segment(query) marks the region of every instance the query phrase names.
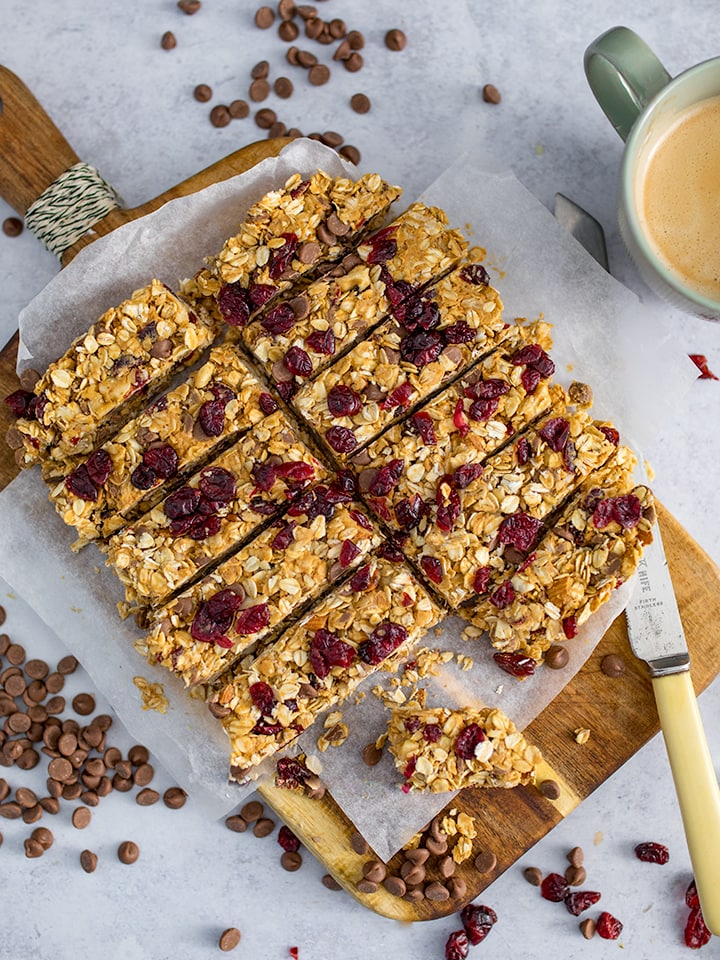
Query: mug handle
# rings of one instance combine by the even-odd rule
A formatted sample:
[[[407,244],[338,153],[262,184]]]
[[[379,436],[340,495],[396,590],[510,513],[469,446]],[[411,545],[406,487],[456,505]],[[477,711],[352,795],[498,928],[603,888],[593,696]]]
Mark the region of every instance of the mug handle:
[[[671,81],[671,77],[654,53],[640,37],[627,27],[619,26],[607,31],[590,44],[584,55],[584,66],[587,79],[594,95],[607,117],[622,139],[626,140],[638,116],[654,96]]]

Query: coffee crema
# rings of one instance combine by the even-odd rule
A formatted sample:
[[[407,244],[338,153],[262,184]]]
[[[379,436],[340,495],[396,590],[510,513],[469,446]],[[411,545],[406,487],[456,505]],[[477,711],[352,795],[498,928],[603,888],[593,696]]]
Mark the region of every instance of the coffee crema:
[[[639,214],[642,225],[658,258],[680,281],[703,296],[714,301],[720,301],[720,96],[704,100],[683,112],[652,149],[641,186]]]

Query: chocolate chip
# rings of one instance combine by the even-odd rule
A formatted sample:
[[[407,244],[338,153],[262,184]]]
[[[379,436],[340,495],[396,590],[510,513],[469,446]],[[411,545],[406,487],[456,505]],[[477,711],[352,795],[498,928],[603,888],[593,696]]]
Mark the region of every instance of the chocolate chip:
[[[543,876],[541,870],[536,867],[528,867],[523,870],[523,875],[527,882],[534,886],[540,886],[542,882]]]
[[[190,16],[195,14],[201,7],[201,0],[178,0],[177,6],[181,11]]]
[[[446,855],[438,862],[438,869],[442,877],[446,879],[452,876],[455,873],[456,865],[451,855]]]
[[[15,793],[15,798],[18,804],[24,809],[35,806],[37,802],[36,794],[31,789],[24,787],[19,787]]]
[[[311,51],[300,50],[297,54],[297,63],[304,68],[308,69],[314,66],[319,62],[317,58]]]
[[[450,893],[452,899],[462,899],[466,896],[467,890],[467,885],[465,880],[460,877],[451,877],[447,883]]]
[[[24,841],[25,855],[28,858],[36,858],[40,857],[44,854],[45,850],[40,842],[31,838],[29,838]]]
[[[406,883],[401,878],[394,876],[388,876],[383,882],[383,886],[391,895],[399,897],[404,896],[407,890]]]
[[[59,672],[50,673],[45,680],[45,686],[47,691],[53,695],[61,692],[64,688],[65,682],[64,675],[58,671]]]
[[[74,810],[71,818],[72,824],[76,829],[81,830],[88,827],[91,821],[92,817],[91,811],[86,807],[79,807]]]
[[[216,105],[210,112],[210,121],[212,125],[218,128],[222,128],[226,126],[231,122],[232,118],[227,107],[224,105]]]
[[[198,102],[208,102],[212,97],[212,88],[206,84],[199,84],[194,88],[193,95]]]
[[[250,801],[241,808],[240,815],[248,824],[255,822],[263,815],[264,809],[263,805],[257,801]]]
[[[491,851],[482,851],[475,857],[474,864],[479,873],[488,873],[494,870],[497,864],[497,857]]]
[[[356,72],[362,69],[364,65],[364,60],[361,54],[354,51],[351,55],[342,61],[345,68],[348,72]]]
[[[242,816],[236,815],[232,815],[225,820],[225,824],[228,829],[234,832],[244,833],[248,827],[248,823]]]
[[[584,938],[588,940],[594,937],[596,930],[596,921],[591,918],[586,918],[579,923],[579,928]]]
[[[401,29],[394,28],[386,32],[384,41],[387,48],[393,51],[400,51],[405,48],[407,41],[405,33]]]
[[[258,127],[262,129],[269,129],[276,120],[277,118],[275,111],[269,108],[262,108],[255,113],[255,121]]]
[[[285,77],[278,77],[275,81],[273,87],[275,94],[282,99],[286,99],[292,96],[295,88],[289,78]]]
[[[325,64],[316,64],[309,69],[308,77],[311,84],[317,86],[326,84],[330,78],[330,70]]]
[[[362,872],[364,878],[373,882],[378,883],[382,882],[387,875],[387,869],[385,864],[379,860],[372,860],[363,864]]]
[[[377,747],[375,743],[369,743],[363,750],[363,761],[366,765],[371,767],[378,764],[382,757],[383,750]]]
[[[340,39],[346,36],[347,30],[345,22],[339,18],[333,18],[328,25],[328,31],[333,39]]]
[[[304,20],[312,19],[317,17],[317,8],[311,5],[296,5],[296,13]]]
[[[278,4],[278,15],[284,20],[290,20],[294,17],[296,12],[293,0],[281,0]]]
[[[439,882],[435,881],[427,885],[424,890],[425,897],[429,900],[439,902],[444,901],[450,898],[450,894],[448,888]]]
[[[551,800],[555,800],[559,799],[561,792],[560,788],[557,782],[551,779],[549,779],[541,782],[538,786],[538,788],[544,797]]]
[[[356,889],[360,892],[366,894],[371,894],[377,892],[379,884],[364,878],[356,883]]]
[[[428,850],[434,856],[442,856],[447,852],[448,846],[447,841],[440,841],[436,840],[432,837],[428,837],[425,843]]]
[[[11,697],[19,697],[26,691],[26,681],[20,672],[7,678],[4,685],[6,693]]]
[[[612,678],[618,678],[624,674],[626,670],[626,665],[622,658],[616,654],[609,654],[604,656],[601,662],[601,669],[604,674]]]
[[[569,660],[569,654],[566,648],[559,644],[553,644],[546,652],[544,656],[544,662],[547,667],[554,670],[563,669],[567,664]]]
[[[426,875],[426,869],[422,864],[413,862],[406,860],[402,865],[400,869],[401,876],[408,886],[422,883],[425,879]]]
[[[125,841],[119,845],[117,853],[119,861],[124,864],[133,864],[138,860],[140,852],[137,844],[132,841]]]
[[[54,842],[54,835],[48,828],[40,827],[33,830],[30,838],[41,844],[44,850],[47,850],[51,848]]]
[[[9,237],[18,237],[23,231],[24,226],[22,221],[16,217],[8,217],[3,222],[2,227],[3,233]]]
[[[275,822],[269,818],[261,817],[255,824],[253,828],[253,834],[257,837],[265,837],[271,834],[275,827]]]
[[[133,781],[137,786],[144,787],[148,785],[152,780],[154,776],[154,769],[152,765],[148,763],[143,763],[138,766],[133,775]]]
[[[94,697],[88,693],[80,693],[73,698],[72,703],[72,707],[75,712],[82,716],[86,716],[94,712],[96,705]]]
[[[73,768],[69,760],[64,757],[59,757],[50,761],[48,768],[49,775],[52,779],[62,783],[66,782],[73,776]]]
[[[65,709],[65,698],[61,696],[53,696],[45,704],[45,709],[49,715],[57,715],[63,713]]]
[[[187,800],[187,795],[184,789],[176,786],[167,789],[163,795],[163,801],[168,808],[173,809],[179,809],[183,807]]]
[[[298,26],[292,20],[283,20],[278,29],[278,35],[283,41],[292,42],[297,39],[299,32]]]
[[[151,806],[158,802],[160,798],[160,793],[150,788],[143,788],[136,796],[136,803],[141,806]]]
[[[286,133],[286,126],[282,121],[276,120],[268,130],[267,133],[268,138],[275,138],[284,137]]]
[[[80,863],[82,868],[86,873],[90,873],[94,872],[97,866],[98,858],[96,854],[89,850],[83,850],[80,854]]]
[[[5,779],[0,777],[0,804],[4,801],[10,793],[10,787]]]
[[[365,44],[365,39],[363,34],[357,30],[353,30],[346,34],[345,38],[351,49],[356,51],[364,48]]]
[[[359,164],[361,157],[360,151],[354,146],[346,144],[337,152],[344,158],[355,165]]]
[[[342,885],[330,874],[325,874],[321,879],[322,884],[328,889],[334,891],[338,891],[342,889]]]
[[[274,23],[275,17],[274,11],[268,6],[262,6],[256,11],[254,20],[257,27],[261,29],[268,29]]]
[[[317,17],[307,18],[305,24],[305,30],[306,36],[310,39],[317,39],[323,31],[324,23],[320,18]]]
[[[267,79],[269,72],[269,62],[266,60],[261,60],[253,66],[250,72],[251,79],[255,80],[258,79]]]
[[[424,890],[417,888],[407,891],[404,897],[405,900],[412,903],[416,903],[421,901],[425,899]]]
[[[322,134],[322,142],[326,145],[333,148],[337,148],[344,142],[344,138],[338,133],[334,131],[327,131]]]
[[[4,634],[0,634],[0,656],[4,656],[9,648],[10,644],[10,639],[8,635],[3,633]],[[3,616],[4,614],[4,608],[0,608],[3,610]],[[4,615],[3,618],[4,621]]]
[[[363,93],[356,93],[351,98],[350,103],[351,107],[356,113],[361,114],[368,113],[371,108],[371,103],[369,98]]]
[[[33,748],[26,748],[17,759],[16,764],[20,769],[27,770],[33,769],[39,762],[39,754]]]
[[[568,852],[567,857],[568,862],[574,867],[578,867],[582,866],[584,859],[584,852],[582,848],[578,846],[575,846]]]
[[[353,850],[359,855],[363,856],[369,852],[370,848],[368,843],[362,835],[356,831],[350,836],[350,844]]]
[[[224,952],[228,952],[235,949],[239,944],[241,940],[241,934],[240,930],[234,927],[230,927],[223,931],[219,938],[218,945],[220,950]]]
[[[292,46],[287,49],[286,55],[286,59],[291,65],[296,66],[299,64],[298,55],[299,57],[299,51],[296,46]]]
[[[302,866],[302,857],[300,853],[296,851],[287,851],[282,854],[280,861],[281,865],[287,872],[294,872]]]
[[[115,769],[116,764],[122,760],[122,755],[119,749],[115,747],[110,747],[104,752],[103,761],[107,769]]]
[[[422,847],[417,847],[417,848],[404,851],[405,860],[417,865],[425,864],[429,857],[429,851]]]
[[[482,92],[483,100],[488,103],[493,104],[499,104],[502,98],[499,90],[492,84],[484,84]]]
[[[47,676],[49,672],[49,666],[45,661],[38,659],[31,659],[26,662],[24,669],[27,676],[33,680],[44,680]]]
[[[57,815],[59,812],[59,801],[55,798],[51,796],[39,799],[39,804],[42,810],[51,815]]]
[[[127,792],[133,789],[133,782],[131,778],[126,778],[121,776],[116,772],[111,781],[113,789],[119,792]]]
[[[570,886],[579,886],[583,884],[587,878],[587,874],[584,867],[571,865],[565,870],[565,878]]]
[[[249,88],[249,93],[250,99],[254,102],[260,102],[266,99],[270,92],[270,86],[267,80],[263,79],[255,79],[251,84]]]
[[[162,36],[161,41],[161,45],[162,49],[169,50],[174,49],[177,45],[177,41],[175,35],[170,31],[166,31]]]
[[[8,647],[5,655],[10,664],[14,666],[19,666],[24,663],[26,654],[24,647],[19,644],[10,644]]]
[[[19,819],[22,815],[22,809],[18,803],[11,801],[6,803],[0,804],[0,817],[7,819]]]

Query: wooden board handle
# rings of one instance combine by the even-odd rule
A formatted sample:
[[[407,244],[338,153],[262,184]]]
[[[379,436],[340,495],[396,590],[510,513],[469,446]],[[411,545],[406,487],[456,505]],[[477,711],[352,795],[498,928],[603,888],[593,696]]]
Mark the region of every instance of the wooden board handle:
[[[79,158],[35,98],[18,77],[0,64],[0,195],[22,216],[42,192],[68,168],[79,162]]]

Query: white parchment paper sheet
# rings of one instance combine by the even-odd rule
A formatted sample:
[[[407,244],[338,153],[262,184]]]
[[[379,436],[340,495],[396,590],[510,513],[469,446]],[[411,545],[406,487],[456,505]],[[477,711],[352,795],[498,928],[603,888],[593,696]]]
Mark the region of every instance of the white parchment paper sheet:
[[[681,348],[635,297],[598,267],[509,172],[488,157],[475,155],[462,158],[428,189],[422,198],[446,209],[451,221],[487,250],[487,262],[510,316],[543,316],[554,324],[557,379],[584,379],[595,388],[597,414],[611,418],[632,445],[649,449],[666,411],[677,405],[697,373]],[[0,495],[4,523],[0,535],[0,572],[81,660],[133,735],[147,744],[184,787],[215,816],[224,814],[240,799],[241,791],[226,784],[227,751],[224,736],[201,703],[189,699],[178,683],[143,663],[131,648],[137,632],[132,623],[118,621],[115,606],[123,591],[94,547],[73,556],[68,548],[74,537],[48,505],[43,483],[35,473],[22,475]],[[299,169],[305,175],[320,167],[336,175],[346,169],[336,155],[313,141],[298,141],[246,174],[171,203],[141,221],[123,227],[88,247],[30,304],[21,317],[22,350],[18,366],[42,368],[101,312],[155,275],[172,285],[199,269],[202,254],[215,251],[234,230],[251,203]],[[383,730],[388,715],[371,694],[361,704],[344,710],[352,735],[344,747],[322,754],[323,776],[337,800],[380,855],[387,858],[443,806],[448,797],[410,798],[399,791],[398,779],[387,757],[370,774],[359,759],[360,750]],[[458,640],[460,621],[447,621],[441,638],[430,634],[426,642],[473,655],[477,664],[469,674],[446,668],[440,687],[433,681],[428,703],[480,701],[501,706],[523,727],[540,712],[585,660],[625,601],[621,590],[572,643],[573,662],[563,673],[542,672],[522,685],[498,670],[483,645]],[[166,716],[142,710],[132,678],[138,674],[163,682],[172,706]],[[319,731],[309,732],[302,740],[309,751]]]

